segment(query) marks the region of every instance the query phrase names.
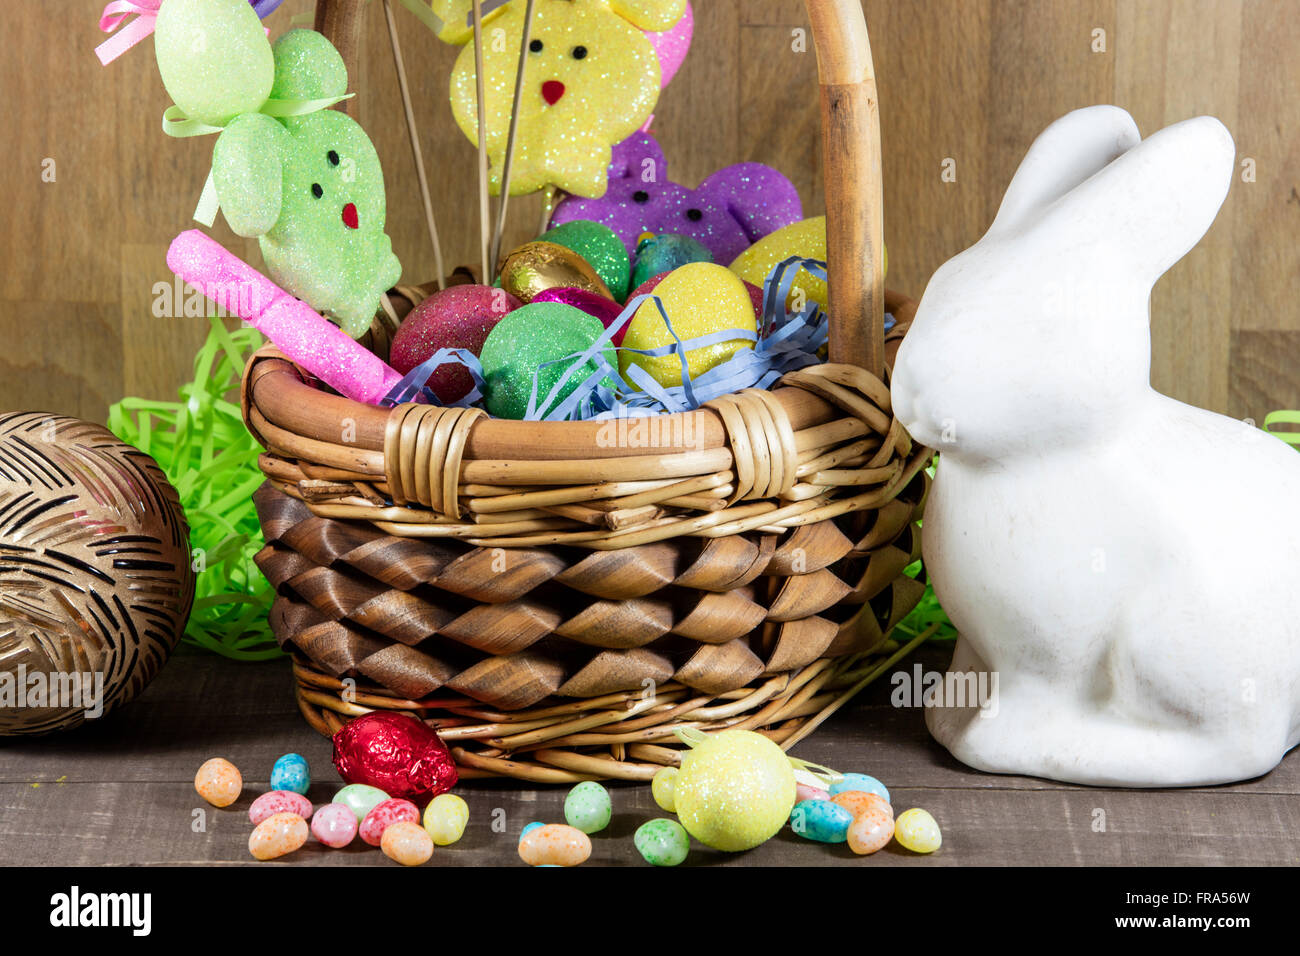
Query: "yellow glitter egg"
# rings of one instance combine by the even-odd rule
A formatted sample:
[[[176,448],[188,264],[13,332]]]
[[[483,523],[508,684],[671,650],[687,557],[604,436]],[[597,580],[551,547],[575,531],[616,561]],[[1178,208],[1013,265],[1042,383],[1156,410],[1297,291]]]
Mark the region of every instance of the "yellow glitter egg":
[[[510,185],[511,195],[529,194],[551,183],[567,192],[586,197],[603,196],[612,147],[642,127],[654,109],[660,91],[660,64],[642,29],[667,29],[681,17],[685,0],[646,0],[614,10],[606,0],[544,0],[536,4],[529,37]],[[483,49],[486,121],[491,190],[499,194],[510,124],[524,16],[528,8],[524,3],[512,3],[485,28]],[[468,138],[478,142],[474,44],[468,43],[459,55],[451,76],[450,97],[454,119]],[[457,43],[466,34],[459,30],[443,37]]]
[[[771,739],[751,731],[731,730],[709,735],[685,755],[673,790],[679,821],[696,840],[721,851],[738,852],[758,846],[776,834],[788,820],[795,801],[796,784],[792,765],[784,752]]]
[[[676,334],[683,342],[717,331],[735,329],[756,332],[756,320],[752,301],[744,284],[735,273],[722,266],[706,262],[692,262],[673,270],[652,291],[661,301]],[[647,299],[637,310],[629,324],[621,344],[624,349],[651,349],[673,344],[674,339],[653,299]],[[619,351],[620,371],[625,377],[631,364],[642,367],[659,383],[668,387],[682,384],[680,357],[676,354],[651,357]],[[735,339],[689,350],[686,360],[692,380],[726,360],[742,348],[752,348],[753,341]]]
[[[793,255],[825,262],[827,257],[826,220],[821,216],[790,224],[763,237],[739,255],[730,265],[730,269],[743,279],[760,287],[778,264]],[[794,281],[787,299],[787,308],[794,309],[797,290],[802,290],[804,301],[816,301],[823,310],[827,309],[827,282],[801,269]],[[887,273],[887,250],[882,249],[885,270]]]
[[[929,812],[920,808],[914,808],[906,811],[898,816],[895,822],[895,839],[905,848],[917,853],[931,853],[938,849],[942,842],[941,832],[937,823]]]

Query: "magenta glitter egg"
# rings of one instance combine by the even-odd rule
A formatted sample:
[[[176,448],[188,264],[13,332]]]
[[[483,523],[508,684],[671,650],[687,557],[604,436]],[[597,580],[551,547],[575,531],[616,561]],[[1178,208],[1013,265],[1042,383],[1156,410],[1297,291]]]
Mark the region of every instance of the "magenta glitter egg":
[[[623,307],[618,303],[583,289],[572,287],[561,287],[544,290],[533,297],[532,302],[557,302],[574,307],[596,318],[608,329],[621,313]],[[612,336],[611,341],[615,346],[620,345],[626,326]]]
[[[461,348],[478,355],[489,333],[502,317],[522,305],[519,299],[502,289],[479,285],[464,284],[450,287],[434,293],[417,305],[407,316],[393,339],[389,362],[403,376],[442,348]],[[440,366],[429,378],[427,384],[443,404],[455,402],[467,394],[474,385],[469,372],[459,364]]]
[[[376,711],[356,718],[343,726],[333,737],[334,751],[332,763],[347,784],[365,784],[376,787],[391,795],[422,803],[454,786],[458,779],[455,763],[446,746],[436,733],[414,716],[397,712]]]

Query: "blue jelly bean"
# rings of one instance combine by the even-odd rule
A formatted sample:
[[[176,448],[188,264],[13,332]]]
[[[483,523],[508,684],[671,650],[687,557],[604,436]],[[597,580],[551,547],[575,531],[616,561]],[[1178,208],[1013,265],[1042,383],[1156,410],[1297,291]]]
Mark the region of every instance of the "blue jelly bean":
[[[542,827],[544,824],[540,822],[531,822],[525,826],[521,832],[520,837],[520,841],[529,833],[533,830]]]
[[[813,841],[825,843],[841,843],[847,840],[848,831],[853,822],[853,815],[845,808],[826,800],[805,800],[795,805],[791,813],[791,825],[796,834]]]
[[[282,756],[275,761],[270,776],[270,786],[272,790],[283,790],[305,795],[310,787],[311,779],[308,762],[302,755],[291,753]]]
[[[887,802],[891,802],[889,792],[885,786],[877,779],[869,775],[857,773],[849,773],[844,775],[842,780],[831,785],[828,792],[833,796],[841,792],[852,791],[859,791],[876,794]]]

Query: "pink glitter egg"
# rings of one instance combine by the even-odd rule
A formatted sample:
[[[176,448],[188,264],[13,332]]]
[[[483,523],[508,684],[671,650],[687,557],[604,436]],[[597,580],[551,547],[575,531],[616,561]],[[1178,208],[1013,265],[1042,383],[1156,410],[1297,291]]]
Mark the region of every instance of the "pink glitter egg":
[[[395,823],[406,821],[420,823],[420,813],[416,805],[407,800],[398,798],[391,798],[376,805],[366,816],[359,826],[359,833],[363,841],[372,846],[380,846],[385,829]]]
[[[358,822],[351,808],[341,803],[331,803],[320,807],[312,818],[310,828],[312,833],[320,843],[333,848],[342,848],[351,843],[358,831]]]
[[[290,791],[274,790],[263,794],[254,800],[249,810],[250,822],[256,825],[276,813],[289,812],[306,819],[312,817],[312,804],[306,797]]]
[[[391,344],[390,363],[403,376],[443,348],[465,349],[477,356],[491,330],[503,316],[523,305],[518,298],[502,289],[487,286],[466,284],[449,287],[434,293],[417,305],[406,317]],[[455,402],[465,396],[474,385],[469,372],[457,363],[440,366],[428,379],[427,384],[443,404]]]
[[[622,305],[609,299],[586,290],[574,287],[547,288],[533,297],[532,302],[557,302],[572,306],[596,318],[608,329],[622,312]],[[612,336],[611,341],[616,346],[620,343],[627,326]]]

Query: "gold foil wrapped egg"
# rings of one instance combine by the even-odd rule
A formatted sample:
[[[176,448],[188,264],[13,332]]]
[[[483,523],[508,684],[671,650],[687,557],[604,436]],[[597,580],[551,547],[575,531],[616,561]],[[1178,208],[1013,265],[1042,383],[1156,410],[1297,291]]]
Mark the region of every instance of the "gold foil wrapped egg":
[[[591,265],[576,252],[555,243],[537,240],[516,248],[506,259],[501,272],[501,287],[526,304],[541,292],[548,289],[568,287],[577,288],[614,300],[613,295]]]

